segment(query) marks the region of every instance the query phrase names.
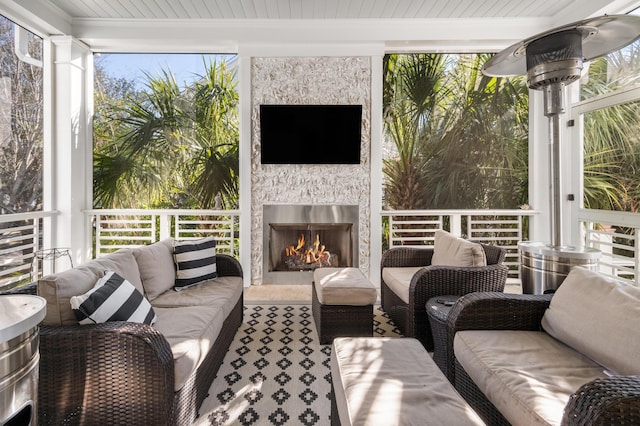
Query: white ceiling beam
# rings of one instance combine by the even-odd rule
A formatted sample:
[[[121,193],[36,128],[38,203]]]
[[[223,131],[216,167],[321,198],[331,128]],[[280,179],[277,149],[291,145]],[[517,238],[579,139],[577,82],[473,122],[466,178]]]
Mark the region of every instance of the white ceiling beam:
[[[500,49],[520,40],[552,27],[549,19],[533,18],[485,18],[479,19],[454,18],[446,19],[384,20],[380,19],[368,20],[349,19],[335,20],[115,20],[80,19],[74,20],[73,35],[98,51],[120,51],[124,48],[153,48],[154,45],[165,49],[171,46],[181,46],[182,50],[198,52],[217,44],[229,47],[258,43],[263,44],[273,43],[279,45],[310,43],[340,44],[381,43],[392,48],[431,49],[438,45],[480,48]]]

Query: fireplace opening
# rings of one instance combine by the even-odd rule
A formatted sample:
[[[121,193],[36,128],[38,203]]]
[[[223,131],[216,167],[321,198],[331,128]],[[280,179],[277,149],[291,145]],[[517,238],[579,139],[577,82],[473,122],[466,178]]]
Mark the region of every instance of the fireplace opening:
[[[269,249],[269,271],[311,271],[323,267],[349,267],[353,265],[352,252],[352,223],[322,224],[304,223],[302,224],[270,224]]]
[[[359,263],[359,207],[355,205],[316,205],[267,204],[263,206],[262,284],[311,284],[313,280],[313,271],[320,267],[357,267]]]

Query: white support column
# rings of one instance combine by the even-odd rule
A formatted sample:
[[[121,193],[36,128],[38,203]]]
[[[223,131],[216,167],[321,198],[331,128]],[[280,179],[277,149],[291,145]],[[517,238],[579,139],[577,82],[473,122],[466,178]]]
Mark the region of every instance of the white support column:
[[[548,118],[544,116],[544,104],[542,91],[534,90],[529,90],[529,203],[532,208],[540,212],[540,214],[530,216],[529,241],[550,242],[550,203],[551,183],[549,177],[549,147],[550,143]]]
[[[52,113],[53,120],[52,139],[52,208],[59,211],[59,215],[55,218],[51,244],[56,247],[70,247],[74,265],[84,262],[90,257],[91,225],[82,212],[91,207],[92,167],[92,142],[90,125],[90,105],[87,101],[91,96],[91,91],[87,89],[87,76],[91,77],[91,71],[87,72],[87,58],[90,52],[85,46],[68,36],[52,36],[54,65],[52,94],[54,109]]]
[[[371,56],[371,110],[370,169],[370,240],[369,279],[375,286],[380,287],[380,265],[382,253],[382,181],[382,141],[383,135],[382,114],[383,56]]]
[[[251,238],[252,219],[251,202],[251,129],[251,56],[238,56],[239,95],[239,118],[240,122],[239,137],[239,168],[240,172],[239,181],[239,208],[240,212],[239,225],[239,237],[240,245],[239,250],[240,260],[244,275],[244,286],[248,287],[251,283],[251,247],[252,243]]]
[[[583,170],[584,166],[583,143],[583,134],[582,117],[578,114],[573,114],[572,105],[579,100],[580,92],[580,85],[576,83],[567,87],[566,106],[566,116],[563,121],[573,120],[573,126],[569,127],[565,127],[567,133],[563,136],[566,143],[563,153],[565,160],[564,165],[566,168],[563,178],[565,183],[564,193],[573,195],[574,201],[569,201],[567,195],[562,202],[566,203],[563,207],[564,215],[563,220],[565,224],[563,231],[564,233],[563,237],[567,244],[577,247],[584,247],[585,239],[585,232],[584,228],[578,225],[578,210],[584,206],[583,193]]]

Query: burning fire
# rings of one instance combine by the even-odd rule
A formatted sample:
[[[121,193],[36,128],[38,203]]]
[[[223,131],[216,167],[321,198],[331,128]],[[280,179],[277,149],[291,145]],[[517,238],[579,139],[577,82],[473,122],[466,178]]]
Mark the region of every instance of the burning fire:
[[[317,263],[321,266],[331,266],[331,254],[325,250],[325,245],[320,244],[319,234],[316,234],[316,237],[312,247],[305,248],[305,238],[303,234],[301,234],[297,242],[296,246],[291,245],[285,248],[285,253],[288,258],[295,258],[296,262],[307,264],[312,264]]]

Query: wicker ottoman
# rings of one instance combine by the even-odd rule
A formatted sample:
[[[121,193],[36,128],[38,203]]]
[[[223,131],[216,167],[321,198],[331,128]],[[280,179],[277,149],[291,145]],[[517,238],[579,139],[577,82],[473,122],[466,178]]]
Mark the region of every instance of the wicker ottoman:
[[[316,269],[314,273],[312,311],[321,344],[330,344],[333,338],[347,336],[372,336],[373,322],[373,305],[377,298],[377,292],[375,287],[358,268],[333,268],[325,267]]]
[[[433,361],[420,342],[414,338],[371,338],[338,338],[333,341],[330,362],[332,388],[331,397],[331,425],[480,425],[484,424],[474,411],[457,392]]]

